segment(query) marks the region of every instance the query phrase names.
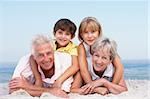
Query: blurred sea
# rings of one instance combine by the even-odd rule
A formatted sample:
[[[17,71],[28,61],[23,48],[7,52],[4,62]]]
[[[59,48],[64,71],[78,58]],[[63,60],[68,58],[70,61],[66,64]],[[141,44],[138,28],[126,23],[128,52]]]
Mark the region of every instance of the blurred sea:
[[[150,80],[150,62],[147,60],[125,60],[123,61],[124,69],[124,75],[125,79],[141,80]],[[18,64],[16,63],[0,63],[0,83],[6,83],[10,80],[16,65]]]

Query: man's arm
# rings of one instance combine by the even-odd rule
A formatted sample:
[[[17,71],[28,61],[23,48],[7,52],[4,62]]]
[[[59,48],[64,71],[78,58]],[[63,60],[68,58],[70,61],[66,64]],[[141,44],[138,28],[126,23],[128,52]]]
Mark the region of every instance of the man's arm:
[[[11,80],[9,86],[10,89],[23,89],[27,91],[30,95],[35,96],[39,96],[44,92],[48,92],[56,96],[65,98],[68,97],[67,93],[62,90],[59,88],[51,88],[53,87],[46,88],[38,86],[36,86],[32,84],[31,84],[22,76],[20,77],[18,77]]]

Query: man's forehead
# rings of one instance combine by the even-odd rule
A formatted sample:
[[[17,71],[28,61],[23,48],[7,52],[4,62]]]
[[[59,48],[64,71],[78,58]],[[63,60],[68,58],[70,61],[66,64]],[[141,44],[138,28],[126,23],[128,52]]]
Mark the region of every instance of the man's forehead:
[[[49,44],[44,44],[36,46],[34,48],[36,52],[45,51],[53,51],[53,46],[52,48],[51,44],[47,43]]]

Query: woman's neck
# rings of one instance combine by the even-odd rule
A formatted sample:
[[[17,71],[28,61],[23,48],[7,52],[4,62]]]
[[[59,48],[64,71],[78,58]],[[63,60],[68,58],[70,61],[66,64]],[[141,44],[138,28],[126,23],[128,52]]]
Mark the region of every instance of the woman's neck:
[[[105,70],[103,71],[97,71],[93,68],[94,71],[96,75],[97,75],[101,78]]]

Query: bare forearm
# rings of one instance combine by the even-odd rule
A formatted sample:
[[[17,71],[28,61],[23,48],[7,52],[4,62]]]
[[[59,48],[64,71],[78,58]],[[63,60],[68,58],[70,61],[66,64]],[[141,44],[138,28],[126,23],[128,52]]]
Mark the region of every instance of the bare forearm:
[[[121,60],[118,55],[114,58],[114,59],[112,63],[113,63],[113,65],[115,68],[115,70],[112,82],[116,84],[118,84],[120,81],[123,75],[124,70],[123,65],[121,62]]]
[[[124,91],[127,91],[127,88],[123,86],[112,83],[108,81],[104,83],[104,85],[109,91],[110,92],[114,94],[118,94]]]
[[[85,83],[88,83],[92,81],[92,79],[89,72],[87,71],[81,71],[81,75]]]
[[[56,80],[57,82],[62,83],[70,77],[74,75],[79,69],[79,67],[71,66]]]
[[[36,80],[35,85],[40,86],[42,86],[42,81],[40,73],[38,71],[38,66],[32,55],[30,57],[30,62],[29,60],[31,68],[31,69]]]

